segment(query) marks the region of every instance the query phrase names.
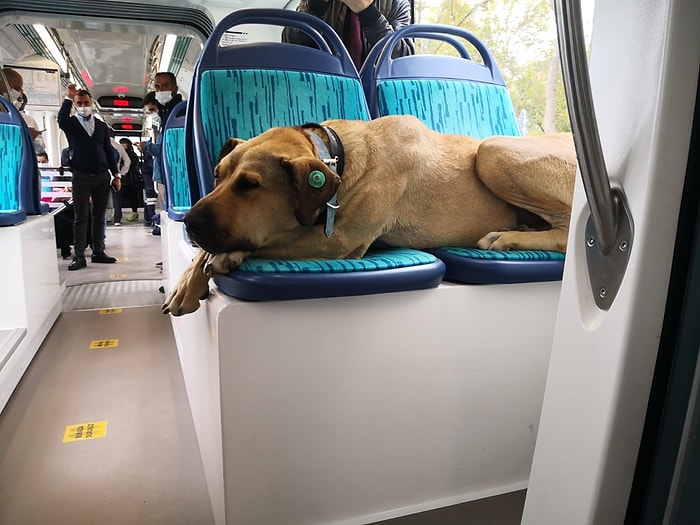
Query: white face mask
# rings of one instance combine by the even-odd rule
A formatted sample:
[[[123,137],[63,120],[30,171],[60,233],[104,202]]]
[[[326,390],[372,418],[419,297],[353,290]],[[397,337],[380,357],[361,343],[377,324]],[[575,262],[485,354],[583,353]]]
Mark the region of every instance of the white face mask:
[[[82,106],[84,107],[80,107],[76,108],[76,110],[77,114],[83,117],[89,117],[92,113],[92,107],[88,106]]]
[[[155,93],[155,97],[158,102],[162,105],[164,105],[171,101],[173,97],[172,96],[172,92],[170,91],[160,91]]]
[[[161,122],[160,115],[159,117],[158,113],[154,112],[149,114],[151,119],[152,124],[156,126],[159,126]]]

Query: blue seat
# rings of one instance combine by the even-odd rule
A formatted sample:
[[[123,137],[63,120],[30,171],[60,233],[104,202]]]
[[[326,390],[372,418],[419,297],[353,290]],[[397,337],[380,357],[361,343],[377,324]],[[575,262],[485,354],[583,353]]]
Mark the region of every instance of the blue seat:
[[[167,209],[168,217],[172,220],[181,221],[194,202],[188,168],[186,160],[185,137],[185,127],[187,103],[183,100],[172,109],[163,129],[162,163],[167,199]]]
[[[205,45],[195,69],[187,113],[186,142],[191,148],[201,196],[210,192],[214,185],[213,172],[221,148],[229,137],[249,139],[272,127],[301,125],[307,122],[319,122],[330,119],[370,120],[358,75],[341,41],[330,27],[315,16],[288,10],[248,8],[236,10],[219,23]],[[320,49],[279,42],[258,42],[220,47],[222,36],[233,27],[243,24],[261,24],[300,29],[311,36]]]
[[[285,300],[364,295],[433,288],[439,285],[445,273],[445,265],[440,259],[426,252],[409,249],[383,249],[369,252],[361,259],[350,259],[299,261],[255,259],[246,259],[240,268],[226,276],[215,276],[214,281],[220,289],[229,295],[242,299],[254,301],[269,300]]]
[[[308,122],[320,122],[331,119],[369,120],[369,113],[358,74],[345,48],[333,29],[315,16],[290,10],[250,8],[237,10],[222,20],[207,42],[196,67],[186,118],[185,145],[199,185],[200,195],[206,195],[213,187],[213,167],[226,140],[231,137],[249,139],[272,127],[301,125]],[[241,267],[225,276],[215,276],[214,281],[221,290],[234,297],[247,300],[278,300],[370,294],[437,287],[445,272],[444,264],[432,255],[414,250],[385,250],[370,253],[360,260],[274,261],[246,260]],[[260,24],[298,29],[311,37],[318,48],[278,42],[259,42],[220,47],[220,41],[225,32],[240,24]]]
[[[40,215],[48,212],[48,206],[41,202],[41,182],[34,148],[29,130],[22,116],[7,99],[0,97],[0,104],[5,110],[0,112],[0,226],[6,226],[18,224],[26,220],[27,215]]]
[[[520,135],[512,103],[502,76],[492,56],[484,44],[471,32],[457,27],[434,24],[415,24],[400,29],[387,37],[373,48],[360,72],[363,88],[373,117],[408,114],[416,116],[430,128],[439,132],[483,138],[496,135],[516,136]],[[563,273],[564,255],[557,252],[536,251],[520,252],[499,252],[460,247],[447,247],[430,251],[446,263],[446,279],[466,283],[511,283],[561,280]],[[421,38],[439,40],[452,46],[459,56],[428,54],[391,58],[391,52],[402,38]],[[473,60],[464,41],[471,43],[481,57],[481,62]]]

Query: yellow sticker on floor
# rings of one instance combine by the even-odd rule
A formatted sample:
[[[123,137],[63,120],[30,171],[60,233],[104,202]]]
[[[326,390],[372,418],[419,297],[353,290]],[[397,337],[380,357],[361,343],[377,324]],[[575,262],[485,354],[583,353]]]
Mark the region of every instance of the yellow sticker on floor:
[[[116,347],[118,346],[118,338],[113,340],[95,340],[90,343],[90,349],[96,349]]]
[[[125,262],[129,260],[128,257],[118,257],[116,258],[118,262]]]
[[[122,313],[122,308],[107,308],[99,310],[99,314],[115,314]]]
[[[112,274],[109,276],[111,279],[115,279],[126,278],[127,276],[127,274]]]
[[[90,439],[105,437],[106,431],[107,421],[100,421],[98,422],[90,422],[67,426],[64,434],[63,443],[77,441],[82,441]]]

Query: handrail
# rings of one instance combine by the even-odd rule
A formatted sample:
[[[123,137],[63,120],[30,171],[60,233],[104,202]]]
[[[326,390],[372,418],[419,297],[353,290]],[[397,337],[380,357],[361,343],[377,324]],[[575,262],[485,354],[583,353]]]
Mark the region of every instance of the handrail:
[[[555,0],[554,4],[557,23],[559,47],[562,64],[564,83],[579,166],[591,213],[594,227],[599,236],[600,248],[603,254],[608,254],[615,241],[617,226],[617,202],[613,195],[602,151],[591,92],[581,12],[580,0]]]
[[[633,237],[633,226],[631,214],[623,189],[611,187],[601,147],[590,85],[580,4],[580,0],[554,0],[558,38],[564,84],[579,167],[591,214],[585,228],[586,259],[591,290],[596,305],[605,311],[611,307],[623,280],[631,252]]]

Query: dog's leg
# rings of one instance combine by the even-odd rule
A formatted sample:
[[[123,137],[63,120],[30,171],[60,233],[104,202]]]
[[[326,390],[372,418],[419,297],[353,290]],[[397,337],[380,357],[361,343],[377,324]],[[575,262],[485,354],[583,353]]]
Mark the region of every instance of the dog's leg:
[[[206,252],[200,251],[183,273],[175,287],[161,307],[165,314],[169,313],[175,316],[179,316],[196,311],[200,305],[200,299],[205,298],[208,292],[208,285],[209,277],[205,272],[203,267],[208,257]]]
[[[484,249],[511,250],[536,249],[566,252],[573,193],[577,162],[573,141],[570,135],[553,135],[536,137],[494,137],[484,140],[477,153],[477,175],[495,195],[512,205],[535,214],[552,226],[542,231],[526,228],[510,231],[491,232],[478,241],[478,247]]]

